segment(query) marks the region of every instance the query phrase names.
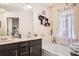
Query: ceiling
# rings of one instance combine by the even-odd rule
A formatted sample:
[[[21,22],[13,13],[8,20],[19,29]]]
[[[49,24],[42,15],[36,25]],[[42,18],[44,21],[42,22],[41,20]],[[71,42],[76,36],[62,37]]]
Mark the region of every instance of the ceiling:
[[[0,3],[0,8],[2,8],[8,11],[22,11],[23,9],[24,4],[20,3],[17,4],[15,3],[3,4]]]
[[[25,3],[0,3],[0,8],[2,8],[8,11],[24,11],[24,8],[23,8],[25,5]],[[53,3],[54,4],[50,3],[32,3],[31,5],[35,4],[38,5],[43,5],[49,7],[55,4]]]
[[[37,5],[41,5],[49,7],[53,6],[55,3],[31,3]]]

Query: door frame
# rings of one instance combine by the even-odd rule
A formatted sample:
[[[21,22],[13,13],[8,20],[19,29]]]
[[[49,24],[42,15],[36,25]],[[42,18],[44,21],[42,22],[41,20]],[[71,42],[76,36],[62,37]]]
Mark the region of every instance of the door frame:
[[[10,19],[15,18],[19,20],[19,17],[7,17],[7,37],[8,35],[8,19]],[[18,22],[18,24],[19,24],[19,23]]]

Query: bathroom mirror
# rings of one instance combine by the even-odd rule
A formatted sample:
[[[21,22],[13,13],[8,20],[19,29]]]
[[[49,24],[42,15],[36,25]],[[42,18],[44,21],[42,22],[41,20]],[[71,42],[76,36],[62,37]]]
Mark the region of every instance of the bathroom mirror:
[[[31,7],[31,9],[29,8],[24,9],[26,8],[24,8],[25,4],[26,3],[11,3],[7,5],[6,4],[7,3],[1,4],[0,5],[0,9],[6,10],[4,11],[0,11],[1,25],[0,32],[0,36],[10,36],[14,35],[15,32],[17,32],[23,36],[27,36],[29,32],[31,35],[33,32],[33,27],[34,19],[33,21],[34,16],[33,18],[33,11]],[[16,28],[16,29],[15,30],[15,28]]]

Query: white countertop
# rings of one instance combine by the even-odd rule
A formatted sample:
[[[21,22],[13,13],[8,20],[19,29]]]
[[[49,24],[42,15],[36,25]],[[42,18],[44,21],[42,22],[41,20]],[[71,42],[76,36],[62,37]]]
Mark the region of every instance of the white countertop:
[[[40,39],[39,37],[34,37],[30,38],[9,38],[6,40],[0,40],[0,45],[2,45],[7,44],[20,42],[25,41],[33,40]]]

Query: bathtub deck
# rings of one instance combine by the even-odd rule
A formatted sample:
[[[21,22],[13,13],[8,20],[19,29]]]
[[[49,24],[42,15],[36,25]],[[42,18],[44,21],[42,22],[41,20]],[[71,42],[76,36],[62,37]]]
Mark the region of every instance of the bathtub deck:
[[[57,44],[52,44],[48,43],[50,44],[43,44],[42,48],[42,52],[43,56],[71,56],[70,51],[71,50],[67,47]]]

